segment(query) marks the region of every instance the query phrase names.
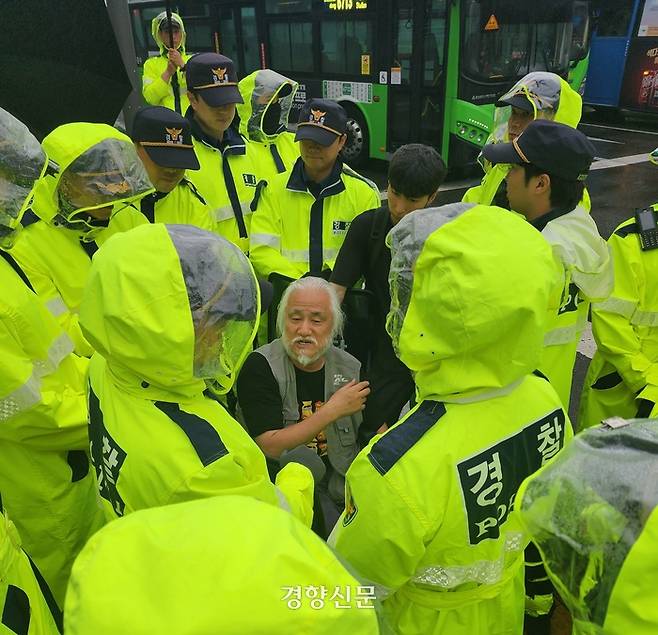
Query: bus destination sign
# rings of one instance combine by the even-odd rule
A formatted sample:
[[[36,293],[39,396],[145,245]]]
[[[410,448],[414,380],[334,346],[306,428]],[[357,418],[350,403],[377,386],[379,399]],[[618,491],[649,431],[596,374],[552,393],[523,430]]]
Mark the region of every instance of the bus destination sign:
[[[324,4],[326,9],[333,11],[364,10],[368,8],[368,0],[324,0]]]

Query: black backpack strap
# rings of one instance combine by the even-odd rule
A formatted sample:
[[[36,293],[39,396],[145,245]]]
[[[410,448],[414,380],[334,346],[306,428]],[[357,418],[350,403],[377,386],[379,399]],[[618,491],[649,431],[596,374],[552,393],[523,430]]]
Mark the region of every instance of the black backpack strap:
[[[372,225],[369,242],[369,261],[368,266],[370,271],[374,270],[376,264],[384,246],[384,241],[389,219],[389,211],[387,206],[383,206],[374,211]]]

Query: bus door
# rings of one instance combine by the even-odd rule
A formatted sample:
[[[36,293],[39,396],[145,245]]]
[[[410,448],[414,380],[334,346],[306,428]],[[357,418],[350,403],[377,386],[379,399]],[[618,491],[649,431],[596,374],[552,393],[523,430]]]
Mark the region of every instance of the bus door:
[[[447,18],[449,0],[394,0],[393,5],[393,45],[389,69],[388,150],[392,152],[401,145],[411,142],[420,142],[441,149],[445,92],[445,73]]]
[[[597,0],[594,4],[594,30],[592,36],[590,50],[590,59],[584,100],[587,104],[618,107],[629,42],[637,13],[638,5],[642,4],[642,0]]]
[[[239,78],[241,78],[262,67],[262,54],[263,40],[259,33],[255,3],[231,2],[223,2],[216,7],[218,13],[216,22],[217,28],[214,34],[214,46],[216,51],[232,59],[236,65]]]

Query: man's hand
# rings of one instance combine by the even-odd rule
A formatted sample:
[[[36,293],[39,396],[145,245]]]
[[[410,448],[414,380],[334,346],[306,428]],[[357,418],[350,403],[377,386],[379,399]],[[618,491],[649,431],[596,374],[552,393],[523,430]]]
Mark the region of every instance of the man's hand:
[[[168,63],[167,67],[162,75],[162,79],[167,82],[170,81],[172,76],[174,75],[178,68],[182,68],[185,64],[182,55],[179,50],[173,49],[168,49]]]
[[[326,403],[323,407],[330,407],[336,419],[354,414],[364,409],[366,400],[370,392],[369,381],[362,381],[357,383],[356,380],[351,380],[337,391]]]

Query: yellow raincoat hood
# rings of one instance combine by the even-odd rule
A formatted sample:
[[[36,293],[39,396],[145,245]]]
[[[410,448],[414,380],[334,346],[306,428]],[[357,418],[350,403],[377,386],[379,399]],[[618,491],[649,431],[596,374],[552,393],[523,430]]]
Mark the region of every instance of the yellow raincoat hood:
[[[391,308],[386,325],[397,354],[414,373],[420,399],[450,400],[450,395],[465,398],[509,386],[537,368],[540,358],[548,314],[549,296],[559,284],[561,274],[548,243],[523,217],[495,207],[458,203],[409,213],[386,237],[393,255],[390,272]]]
[[[237,104],[237,109],[240,120],[240,133],[253,141],[262,142],[269,142],[275,140],[278,134],[286,130],[294,96],[298,88],[298,83],[270,69],[261,69],[250,74],[239,82],[238,87],[245,103]]]
[[[40,144],[25,125],[8,112],[0,108],[0,247],[8,249],[13,245],[20,229],[20,221],[25,211],[32,201],[35,185],[46,169],[47,158]]]
[[[151,34],[160,51],[160,54],[166,56],[167,54],[167,48],[159,36],[159,28],[160,24],[166,17],[166,11],[163,11],[156,16],[151,22]],[[185,54],[186,32],[182,18],[176,13],[172,12],[172,22],[178,25],[181,32],[181,42],[178,49],[184,56]]]
[[[552,461],[521,485],[515,504],[521,521],[540,551],[548,574],[574,618],[575,632],[585,635],[648,635],[658,632],[658,605],[656,601],[655,573],[658,568],[658,552],[655,547],[658,536],[658,481],[656,474],[658,451],[658,420],[635,420],[628,422],[616,419],[615,427],[604,425],[585,430]]]
[[[187,635],[219,633],[247,635],[336,634],[374,635],[379,632],[375,610],[365,606],[360,609],[356,599],[360,584],[341,564],[325,543],[290,514],[266,503],[242,496],[220,496],[212,498],[135,512],[106,526],[90,540],[75,563],[66,600],[65,628],[68,635],[106,635],[118,633],[133,635],[152,633]],[[297,603],[297,588],[302,597]],[[344,597],[336,599],[336,591]]]
[[[565,80],[553,73],[540,71],[530,73],[524,77],[498,100],[495,115],[494,138],[487,142],[509,142],[507,134],[507,123],[511,114],[511,106],[505,105],[506,101],[515,96],[520,95],[526,97],[534,109],[534,119],[547,119],[576,128],[582,115],[582,98]]]
[[[105,358],[116,383],[128,391],[137,391],[140,395],[164,400],[197,395],[205,389],[207,382],[220,384],[227,391],[254,338],[259,313],[259,289],[251,265],[239,249],[218,236],[192,226],[180,225],[148,224],[111,237],[95,255],[80,307],[80,324],[83,334],[98,354]]]
[[[153,187],[129,137],[107,124],[75,122],[59,126],[44,138],[42,146],[57,169],[56,174],[45,176],[38,185],[36,195],[39,215],[48,221],[56,217],[57,223],[78,231],[88,239],[92,238],[107,225],[107,221],[92,221],[85,212],[89,210],[132,201],[152,191]]]

